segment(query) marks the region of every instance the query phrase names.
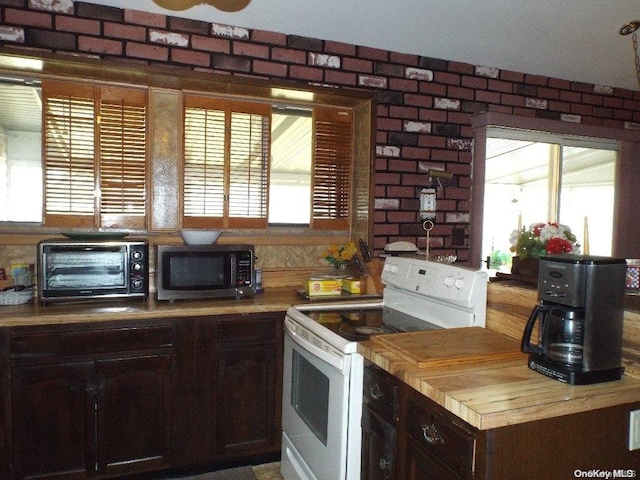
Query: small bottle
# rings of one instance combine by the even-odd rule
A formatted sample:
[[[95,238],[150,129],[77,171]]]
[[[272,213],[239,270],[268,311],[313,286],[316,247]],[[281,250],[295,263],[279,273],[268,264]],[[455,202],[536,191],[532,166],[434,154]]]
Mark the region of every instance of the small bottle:
[[[255,292],[257,293],[262,292],[263,288],[262,281],[262,269],[260,268],[256,268],[254,269],[255,277],[255,283],[254,281],[255,287]]]

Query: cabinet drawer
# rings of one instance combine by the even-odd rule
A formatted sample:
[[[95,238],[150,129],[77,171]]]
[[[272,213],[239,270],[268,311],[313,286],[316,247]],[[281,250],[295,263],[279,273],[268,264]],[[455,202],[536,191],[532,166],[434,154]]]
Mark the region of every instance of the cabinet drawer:
[[[269,343],[274,343],[276,338],[276,319],[272,317],[270,318],[257,318],[249,316],[242,316],[222,319],[217,322],[217,334],[218,342],[225,343],[244,343],[248,342]]]
[[[39,333],[13,334],[10,339],[10,350],[12,358],[24,358],[94,354],[173,347],[174,337],[172,325],[157,326],[84,330],[70,330],[50,331]]]
[[[364,371],[363,388],[363,400],[365,405],[373,411],[389,422],[393,423],[397,420],[398,412],[398,380],[391,375],[370,362],[366,362]]]
[[[455,423],[453,419],[440,413],[422,400],[419,404],[415,399],[410,399],[407,406],[406,430],[421,448],[423,453],[447,467],[462,478],[471,478],[473,466],[474,444],[474,436]]]

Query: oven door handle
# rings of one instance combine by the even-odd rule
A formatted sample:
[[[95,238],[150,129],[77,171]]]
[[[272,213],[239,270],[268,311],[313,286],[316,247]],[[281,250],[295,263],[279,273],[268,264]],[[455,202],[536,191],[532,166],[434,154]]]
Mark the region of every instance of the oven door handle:
[[[334,354],[327,352],[301,337],[298,333],[293,330],[287,318],[285,318],[285,326],[286,332],[292,340],[300,346],[303,350],[307,351],[314,356],[325,362],[345,375],[347,374],[350,368],[349,355],[341,355],[337,352]]]

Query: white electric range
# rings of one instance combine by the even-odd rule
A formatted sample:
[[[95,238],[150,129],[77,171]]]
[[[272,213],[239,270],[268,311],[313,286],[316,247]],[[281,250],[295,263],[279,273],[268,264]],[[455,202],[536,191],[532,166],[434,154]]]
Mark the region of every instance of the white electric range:
[[[364,359],[357,351],[357,343],[377,334],[460,327],[485,326],[487,285],[487,273],[453,265],[403,257],[388,257],[385,262],[381,279],[385,285],[381,299],[365,302],[307,304],[290,307],[285,317],[285,337],[282,423],[283,427],[281,472],[285,480],[352,480],[360,478],[362,392]]]

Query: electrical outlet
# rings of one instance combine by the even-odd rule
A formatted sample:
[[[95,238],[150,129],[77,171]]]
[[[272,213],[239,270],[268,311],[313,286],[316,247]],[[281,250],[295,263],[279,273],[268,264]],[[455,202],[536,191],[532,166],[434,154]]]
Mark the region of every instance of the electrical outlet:
[[[629,433],[629,451],[633,450],[640,449],[640,410],[635,410],[630,412]]]
[[[452,231],[451,242],[452,246],[460,246],[464,245],[465,239],[465,230],[461,228],[453,228]]]

